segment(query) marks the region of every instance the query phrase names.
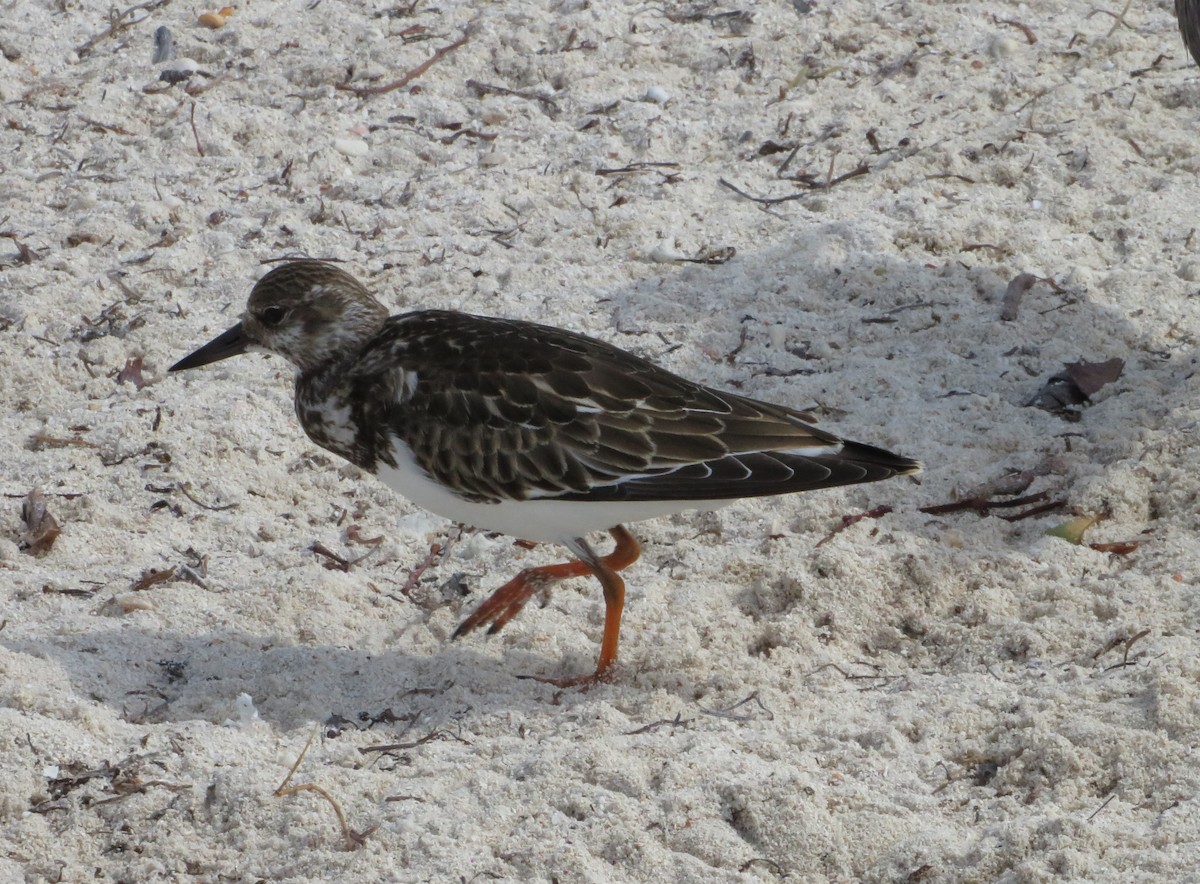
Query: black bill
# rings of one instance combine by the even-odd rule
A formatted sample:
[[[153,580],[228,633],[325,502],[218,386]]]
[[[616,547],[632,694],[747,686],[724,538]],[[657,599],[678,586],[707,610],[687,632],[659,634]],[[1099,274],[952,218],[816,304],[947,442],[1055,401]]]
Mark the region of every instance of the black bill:
[[[216,362],[246,352],[248,346],[251,342],[243,329],[241,322],[231,328],[170,367],[169,371],[173,372],[195,368]]]

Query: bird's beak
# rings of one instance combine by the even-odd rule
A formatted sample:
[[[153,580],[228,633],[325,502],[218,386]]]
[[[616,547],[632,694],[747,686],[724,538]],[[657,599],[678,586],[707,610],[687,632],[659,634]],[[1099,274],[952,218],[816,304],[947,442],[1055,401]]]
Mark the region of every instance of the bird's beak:
[[[243,325],[239,322],[231,328],[170,367],[169,371],[173,372],[200,367],[244,353],[252,342],[243,329]]]

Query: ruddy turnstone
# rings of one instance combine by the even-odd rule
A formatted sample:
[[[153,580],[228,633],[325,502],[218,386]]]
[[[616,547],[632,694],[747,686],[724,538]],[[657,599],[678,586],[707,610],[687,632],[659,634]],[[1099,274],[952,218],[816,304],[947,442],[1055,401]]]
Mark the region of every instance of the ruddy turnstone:
[[[587,684],[608,676],[616,662],[625,587],[619,572],[639,559],[639,544],[622,524],[695,509],[712,509],[733,500],[875,481],[918,471],[919,462],[875,447],[842,439],[813,426],[810,414],[701,386],[605,342],[546,325],[439,310],[421,310],[393,316],[354,278],[331,264],[308,260],[280,264],[256,283],[239,323],[171,367],[171,372],[194,368],[252,350],[282,355],[296,367],[295,408],[302,427],[312,441],[369,472],[411,501],[451,520],[532,541],[562,543],[577,560],[525,569],[485,600],[454,632],[456,638],[488,623],[490,635],[502,629],[536,593],[565,578],[594,574],[603,587],[607,615],[595,673],[575,679],[544,679],[560,685]],[[585,537],[606,529],[615,541],[614,552],[598,556]]]

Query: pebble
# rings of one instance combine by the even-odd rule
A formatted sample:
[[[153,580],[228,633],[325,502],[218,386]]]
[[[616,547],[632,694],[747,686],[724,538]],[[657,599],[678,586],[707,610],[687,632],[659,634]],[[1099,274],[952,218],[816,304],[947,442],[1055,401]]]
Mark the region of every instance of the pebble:
[[[993,58],[997,59],[1014,55],[1019,49],[1021,44],[1014,38],[1007,36],[999,36],[992,40],[988,48],[988,54]]]
[[[670,100],[670,96],[665,89],[660,86],[655,85],[648,88],[643,97],[644,101],[665,105]]]
[[[367,142],[358,138],[336,138],[333,143],[334,149],[346,156],[353,157],[361,157],[366,155],[369,151],[369,146]]]
[[[682,260],[685,256],[680,252],[665,242],[659,242],[655,247],[648,252],[647,257],[650,261],[657,263],[672,263]]]

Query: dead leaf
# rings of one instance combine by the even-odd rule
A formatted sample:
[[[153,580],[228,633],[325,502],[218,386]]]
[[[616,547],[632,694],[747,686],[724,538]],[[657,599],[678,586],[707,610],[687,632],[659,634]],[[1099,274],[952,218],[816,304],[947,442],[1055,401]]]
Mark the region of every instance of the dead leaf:
[[[142,357],[139,356],[127,359],[125,366],[121,369],[117,376],[118,383],[122,383],[131,382],[139,392],[147,383],[142,375],[143,361]]]
[[[1045,535],[1059,537],[1073,544],[1081,545],[1084,533],[1103,518],[1102,514],[1095,515],[1081,515],[1046,530]]]
[[[1066,365],[1064,370],[1051,377],[1037,394],[1027,402],[1025,406],[1034,406],[1073,420],[1079,420],[1079,411],[1072,407],[1087,403],[1093,395],[1106,385],[1120,377],[1125,364],[1119,357],[1102,362],[1079,362]]]
[[[177,569],[173,566],[165,569],[157,569],[151,568],[146,571],[135,581],[131,584],[130,589],[136,591],[144,590],[156,584],[168,581],[174,577]]]
[[[1114,555],[1127,555],[1137,550],[1144,541],[1140,540],[1130,540],[1126,541],[1106,542],[1094,542],[1087,545],[1092,549],[1101,552],[1105,552]]]
[[[58,521],[49,513],[44,496],[40,489],[35,488],[29,492],[22,504],[21,515],[26,527],[20,546],[25,552],[31,555],[40,556],[49,553],[61,531]]]
[[[361,533],[361,526],[356,523],[352,523],[345,529],[345,539],[347,543],[355,543],[365,545],[376,546],[384,541],[386,538],[382,535],[370,538],[363,537]]]
[[[1036,282],[1040,281],[1038,277],[1028,273],[1022,273],[1010,281],[1003,299],[1000,317],[1002,321],[1015,321],[1018,316],[1020,302],[1026,293]]]
[[[1077,386],[1084,397],[1089,398],[1106,385],[1118,379],[1124,369],[1124,361],[1118,357],[1102,362],[1091,363],[1085,362],[1080,362],[1068,365],[1064,373]]]

